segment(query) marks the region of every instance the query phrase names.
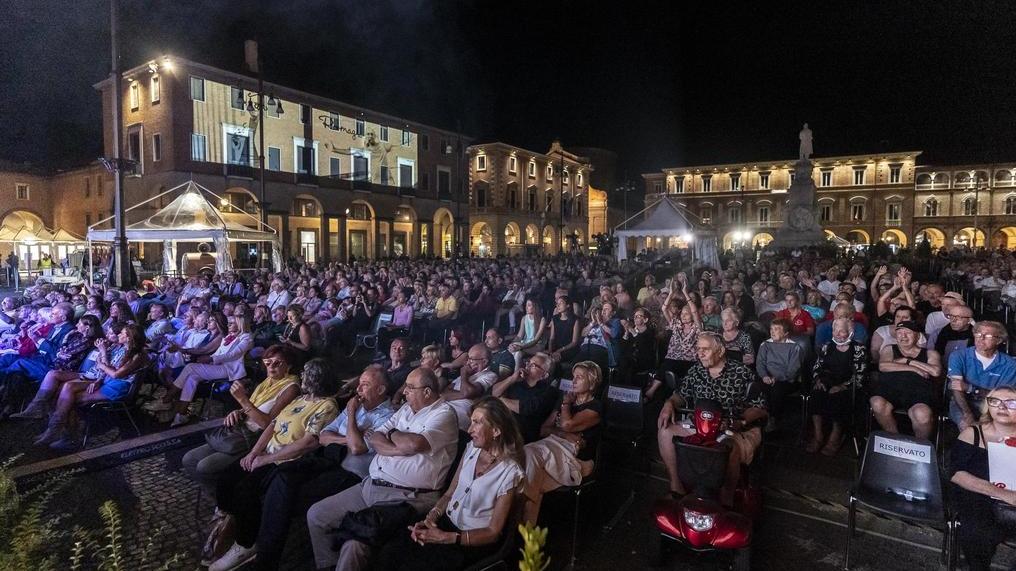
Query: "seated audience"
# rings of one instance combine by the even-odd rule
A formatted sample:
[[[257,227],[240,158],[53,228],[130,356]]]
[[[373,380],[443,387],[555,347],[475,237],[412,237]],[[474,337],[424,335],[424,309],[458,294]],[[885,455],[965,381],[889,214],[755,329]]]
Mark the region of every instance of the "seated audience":
[[[769,324],[771,337],[760,345],[755,365],[757,373],[762,382],[770,414],[767,431],[775,430],[777,420],[782,420],[782,412],[785,399],[797,388],[797,377],[803,362],[801,347],[790,338],[789,334],[792,327],[789,321],[778,317]]]
[[[941,374],[941,365],[938,353],[932,349],[922,348],[916,345],[921,329],[915,322],[901,322],[896,329],[897,344],[883,347],[880,353],[878,365],[880,373],[870,400],[872,413],[882,430],[894,433],[898,432],[897,423],[892,410],[901,409],[906,411],[912,423],[915,435],[920,438],[928,439],[934,428],[935,417],[933,407],[936,400],[935,396],[934,379]]]
[[[469,349],[467,362],[460,370],[459,376],[446,387],[441,393],[442,398],[456,411],[458,422],[459,430],[464,431],[468,430],[470,423],[469,415],[474,403],[487,394],[491,388],[498,380],[496,373],[490,370],[490,352],[484,344],[477,344]]]
[[[527,365],[516,370],[513,374],[498,382],[492,387],[491,394],[500,399],[514,414],[525,442],[532,442],[539,439],[542,423],[554,406],[557,390],[551,383],[552,360],[544,353],[538,353],[529,359]]]
[[[953,351],[948,361],[947,374],[950,384],[949,417],[962,430],[975,424],[985,396],[994,389],[1002,387],[1016,388],[1016,359],[998,350],[1000,345],[1006,343],[1008,335],[1005,326],[1001,323],[993,321],[983,321],[978,323],[974,329],[974,346]],[[944,330],[939,336],[940,341],[944,334]],[[960,307],[952,310],[959,311]]]
[[[855,405],[851,391],[862,389],[868,368],[869,355],[864,345],[851,337],[850,320],[839,318],[833,321],[832,340],[817,349],[817,357],[813,367],[813,383],[809,405],[813,427],[812,438],[806,448],[810,454],[821,450],[823,455],[832,456],[836,454],[843,442],[843,429],[851,421]],[[825,430],[826,424],[831,425],[827,440]]]

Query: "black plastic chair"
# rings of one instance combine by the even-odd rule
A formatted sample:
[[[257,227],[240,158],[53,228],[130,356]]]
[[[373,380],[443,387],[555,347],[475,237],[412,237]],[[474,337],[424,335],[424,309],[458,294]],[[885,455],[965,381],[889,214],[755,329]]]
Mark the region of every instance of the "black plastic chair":
[[[498,550],[494,553],[467,567],[464,571],[489,571],[495,569],[509,570],[509,565],[516,561],[519,548],[519,533],[518,528],[521,523],[526,499],[525,494],[517,493],[502,532],[502,538]]]
[[[630,451],[638,454],[640,469],[635,471],[641,475],[647,475],[650,471],[650,461],[647,448],[640,445],[645,437],[645,411],[642,388],[620,385],[608,385],[606,393],[605,429],[602,437],[613,443],[623,444]],[[633,503],[636,494],[633,487],[615,514],[603,527],[608,532],[613,529]]]
[[[137,437],[141,437],[141,432],[134,418],[133,411],[137,409],[138,393],[143,384],[155,381],[154,369],[150,366],[134,373],[134,379],[127,394],[123,399],[114,401],[99,401],[87,404],[81,407],[81,416],[84,421],[84,428],[81,446],[82,449],[86,448],[92,425],[92,417],[96,414],[123,414],[130,423],[135,432]]]
[[[548,493],[552,494],[569,495],[574,498],[574,504],[572,528],[571,551],[569,563],[566,567],[568,569],[574,569],[577,561],[577,550],[580,519],[581,498],[584,492],[597,484],[601,461],[601,452],[603,439],[601,438],[598,443],[594,463],[594,467],[592,473],[583,479],[579,485],[575,486],[564,486]]]
[[[908,436],[877,431],[870,434],[861,465],[860,474],[849,494],[848,505],[847,537],[843,569],[848,570],[851,542],[856,526],[856,511],[859,505],[870,511],[910,521],[943,527],[943,556],[947,561],[950,557],[950,538],[952,527],[947,521],[943,488],[936,458],[934,443],[929,441]]]
[[[393,314],[389,312],[381,312],[373,320],[370,328],[367,332],[357,333],[353,347],[347,357],[353,357],[361,346],[369,350],[374,350],[377,348],[379,331],[388,323],[393,320]]]

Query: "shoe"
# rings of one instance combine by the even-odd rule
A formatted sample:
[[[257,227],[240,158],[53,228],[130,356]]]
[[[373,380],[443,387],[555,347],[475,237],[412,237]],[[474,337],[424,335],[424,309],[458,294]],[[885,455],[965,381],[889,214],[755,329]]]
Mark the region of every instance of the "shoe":
[[[32,443],[37,446],[41,446],[48,445],[58,440],[63,439],[66,427],[66,423],[62,419],[58,419],[51,417],[50,421],[45,431]]]
[[[192,418],[191,416],[182,414],[176,414],[171,423],[169,428],[173,428],[185,425],[191,422]]]
[[[256,546],[246,548],[234,543],[226,553],[208,567],[208,571],[229,571],[237,568],[253,560],[256,556]]]
[[[10,419],[31,420],[44,419],[48,417],[49,413],[48,407],[44,402],[32,401],[24,411],[10,415]]]
[[[66,435],[61,438],[49,444],[50,449],[62,451],[72,451],[76,450],[80,447],[80,443],[79,439]]]
[[[159,400],[155,400],[147,403],[142,406],[143,409],[150,412],[159,412],[171,410],[173,403],[167,401]]]

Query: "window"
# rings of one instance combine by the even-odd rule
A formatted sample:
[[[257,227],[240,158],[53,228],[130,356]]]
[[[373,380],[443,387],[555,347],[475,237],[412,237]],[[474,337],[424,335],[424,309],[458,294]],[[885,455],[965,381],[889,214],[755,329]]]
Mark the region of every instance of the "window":
[[[516,186],[513,185],[508,188],[508,202],[507,206],[512,210],[516,210],[518,207],[518,191]]]
[[[294,145],[295,172],[302,174],[308,174],[312,175],[316,174],[316,143],[308,145],[306,141],[302,139],[295,139]]]
[[[533,160],[528,163],[528,177],[531,178],[536,178],[536,164]]]
[[[859,221],[863,221],[865,217],[865,207],[863,203],[851,204],[851,220],[856,222]]]
[[[365,136],[365,121],[362,119],[355,119],[355,131],[356,135],[361,137]]]
[[[205,83],[203,78],[191,76],[190,79],[190,95],[192,100],[205,102]]]
[[[401,144],[404,146],[409,146],[411,141],[411,132],[408,130],[403,130],[402,135]]]
[[[820,222],[832,222],[832,209],[833,209],[831,204],[823,204],[819,206],[820,210]]]
[[[269,146],[267,149],[268,153],[267,168],[272,171],[281,171],[281,149],[279,148]]]
[[[398,166],[399,181],[398,182],[399,186],[403,188],[413,188],[414,177],[413,173],[414,169],[414,165],[411,163],[404,162],[400,159]]]
[[[429,136],[425,134],[421,134],[419,137],[419,142],[421,149],[425,151],[429,150]],[[441,152],[445,152],[445,144],[442,144]]]
[[[292,212],[294,216],[310,217],[314,217],[319,215],[317,204],[314,200],[303,198],[295,198],[293,201]]]
[[[864,184],[865,169],[863,168],[855,168],[853,171],[853,184],[858,186]]]
[[[300,247],[301,255],[307,263],[311,263],[316,262],[316,232],[312,231],[302,230],[300,232]]]
[[[312,111],[310,105],[300,104],[301,116],[301,123],[306,124],[310,124],[312,117]],[[268,109],[272,110],[273,106],[269,106]],[[273,116],[278,117],[277,113]]]
[[[820,186],[824,187],[828,187],[832,185],[832,170],[825,170],[821,172],[820,179]]]
[[[329,112],[329,118],[327,126],[329,130],[339,130],[341,122],[339,114],[334,112]]]
[[[683,175],[675,178],[675,182],[674,189],[675,193],[684,193],[685,190],[684,179]]]
[[[230,104],[233,109],[241,110],[245,110],[245,97],[243,89],[235,86],[231,86],[230,91],[231,95],[230,100]]]
[[[140,104],[140,91],[139,84],[136,80],[130,83],[129,89],[129,93],[130,109],[133,111],[138,111]]]
[[[1016,214],[1016,197],[1011,196],[1006,198],[1005,203],[1004,210],[1005,214],[1010,215]]]
[[[446,197],[450,195],[450,171],[441,167],[438,167],[438,177],[437,181],[438,185],[438,192],[440,197]]]
[[[380,140],[384,142],[389,142],[389,127],[382,125],[380,128]]]
[[[576,185],[580,187],[584,185],[584,181],[583,172],[582,174],[581,172],[577,174],[577,180]]]
[[[741,211],[740,207],[731,207],[728,211],[728,219],[731,224],[736,224],[741,222]]]
[[[29,184],[25,183],[16,183],[16,200],[30,200],[30,188]]]
[[[389,169],[387,165],[380,165],[380,184],[385,186],[389,185]]]
[[[279,108],[281,105],[281,101],[280,99],[276,105],[268,105],[267,103],[268,99],[263,98],[260,100],[265,106],[264,114],[269,117],[276,118],[280,118],[280,113]],[[310,108],[307,107],[308,114],[306,118],[309,122],[309,112]]]
[[[901,213],[901,203],[890,203],[886,205],[886,220],[890,222],[899,222]]]
[[[711,224],[711,218],[712,208],[709,206],[703,206],[700,211],[700,216],[703,224]]]
[[[939,216],[939,208],[940,204],[938,200],[934,198],[930,198],[925,201],[924,206],[924,216]]]
[[[655,193],[661,193],[662,191],[662,184],[658,182],[656,184],[655,182],[653,187]]]
[[[730,183],[731,181],[730,190],[732,191],[740,191],[740,175],[730,175]]]
[[[902,165],[890,165],[889,170],[890,171],[889,182],[891,184],[897,184],[901,182],[901,175]]]
[[[711,176],[703,176],[702,179],[702,192],[711,192]]]
[[[196,133],[192,133],[191,144],[191,159],[195,161],[207,161],[207,140],[205,135]]]
[[[978,206],[977,201],[974,197],[969,197],[963,200],[963,214],[967,216],[975,215],[978,210]]]
[[[353,167],[352,171],[354,180],[363,181],[369,181],[369,158],[364,152],[358,152],[352,155],[352,159]]]
[[[770,221],[770,208],[767,206],[760,206],[758,209],[758,220],[760,224],[768,224]]]
[[[91,178],[86,176],[84,179],[84,197],[88,199],[91,195]]]
[[[486,171],[487,166],[486,163],[486,155],[478,155],[476,158],[476,167],[477,171]]]
[[[535,187],[530,187],[528,194],[528,210],[535,211],[536,209],[537,191]]]
[[[487,189],[485,185],[481,184],[476,186],[475,190],[476,202],[476,206],[482,208],[487,206]]]
[[[245,128],[233,128],[231,129],[227,127],[225,132],[226,156],[226,163],[236,165],[252,165],[251,152],[251,139],[248,132]]]
[[[517,170],[517,158],[513,156],[509,158],[508,169],[510,174],[516,174]]]
[[[127,134],[127,159],[136,163],[135,172],[140,173],[142,169],[143,154],[142,151],[142,130],[140,126],[129,127]]]
[[[766,190],[770,188],[770,173],[761,173],[759,176],[759,184],[760,188]]]
[[[90,227],[92,224],[92,217],[91,213],[86,213],[85,216],[86,228]]]
[[[153,104],[159,104],[161,97],[161,83],[159,75],[153,75],[150,80],[150,102]]]
[[[162,153],[161,134],[155,133],[152,138],[153,156],[152,161],[160,161]]]
[[[570,175],[568,171],[566,169],[563,174],[563,184],[566,185],[570,185]]]
[[[330,157],[329,162],[329,172],[330,176],[335,177],[339,177],[341,174],[341,165],[339,157]]]
[[[96,177],[96,183],[95,187],[97,192],[97,197],[102,197],[104,193],[103,180],[101,175]]]
[[[789,181],[789,185],[793,185],[795,178],[795,173],[793,170],[789,170],[791,171],[788,171]]]
[[[545,193],[545,211],[548,212],[550,211],[553,204],[553,193],[549,191]]]

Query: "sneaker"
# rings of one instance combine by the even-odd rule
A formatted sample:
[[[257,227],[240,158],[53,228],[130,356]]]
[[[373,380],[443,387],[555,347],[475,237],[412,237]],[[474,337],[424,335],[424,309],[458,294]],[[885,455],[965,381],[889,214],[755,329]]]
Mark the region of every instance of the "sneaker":
[[[190,423],[193,418],[188,415],[176,414],[171,423],[169,428],[174,428],[180,426]]]
[[[253,560],[256,556],[256,546],[246,548],[234,543],[227,552],[209,566],[208,571],[230,571],[239,567]]]

